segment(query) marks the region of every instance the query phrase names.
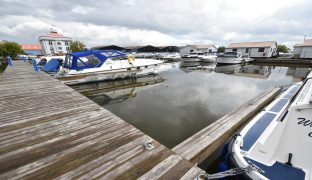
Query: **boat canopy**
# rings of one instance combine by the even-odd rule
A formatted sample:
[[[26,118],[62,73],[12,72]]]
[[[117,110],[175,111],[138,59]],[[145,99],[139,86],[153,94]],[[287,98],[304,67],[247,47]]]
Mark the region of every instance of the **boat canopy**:
[[[86,50],[86,51],[70,53],[66,55],[65,61],[64,63],[64,67],[73,70],[81,70],[90,68],[94,68],[101,67],[107,59],[112,58],[116,58],[125,57],[126,55],[127,54],[114,50]]]

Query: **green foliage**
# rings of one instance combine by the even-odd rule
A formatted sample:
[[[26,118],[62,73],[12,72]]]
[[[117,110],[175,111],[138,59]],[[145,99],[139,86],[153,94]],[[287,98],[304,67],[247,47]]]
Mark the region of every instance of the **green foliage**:
[[[18,43],[15,42],[3,41],[1,42],[0,43],[0,56],[3,57],[9,56],[14,59],[15,59],[18,54],[25,54],[21,47]]]
[[[76,40],[76,41],[71,42],[70,47],[70,51],[73,52],[79,52],[84,50],[85,48],[85,44],[81,42]]]
[[[225,51],[225,47],[224,46],[220,46],[219,48],[218,46],[217,52],[220,53],[224,53]]]
[[[290,50],[287,46],[283,45],[278,45],[277,50],[277,52],[288,53]]]

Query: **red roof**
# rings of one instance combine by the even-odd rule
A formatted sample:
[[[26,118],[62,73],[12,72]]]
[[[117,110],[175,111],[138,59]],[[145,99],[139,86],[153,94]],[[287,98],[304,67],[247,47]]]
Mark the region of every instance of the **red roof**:
[[[42,50],[41,46],[38,44],[21,44],[22,50]]]
[[[53,37],[64,37],[64,36],[56,32],[50,32],[49,34],[48,32],[48,36]]]

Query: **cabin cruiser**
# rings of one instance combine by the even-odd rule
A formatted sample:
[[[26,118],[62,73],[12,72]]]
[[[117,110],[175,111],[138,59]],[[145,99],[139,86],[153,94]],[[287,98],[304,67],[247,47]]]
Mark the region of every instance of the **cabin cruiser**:
[[[156,73],[159,66],[163,61],[151,59],[135,59],[134,56],[128,55],[118,51],[112,50],[86,50],[86,51],[71,53],[67,54],[64,62],[57,68],[57,61],[50,61],[43,68],[44,70],[51,65],[53,70],[57,69],[57,72],[55,76],[59,79],[63,81],[69,81],[77,83],[105,80],[112,79],[120,79],[130,77],[134,77],[146,74],[151,74]]]
[[[234,136],[228,147],[227,159],[231,167],[241,168],[252,167],[253,170],[246,173],[239,179],[285,179],[308,180],[312,180],[312,158],[311,154],[312,146],[312,73],[310,73],[305,80],[293,85],[284,92],[248,123],[238,134]]]
[[[249,58],[250,57],[244,55],[240,52],[224,52],[226,53],[222,53],[217,56],[217,63],[220,64],[241,64],[241,63],[253,61],[253,59]]]

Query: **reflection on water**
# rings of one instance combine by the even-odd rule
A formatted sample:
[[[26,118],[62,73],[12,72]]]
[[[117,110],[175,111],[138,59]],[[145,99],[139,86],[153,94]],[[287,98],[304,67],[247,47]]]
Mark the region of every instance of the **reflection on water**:
[[[127,79],[115,81],[106,81],[89,84],[74,85],[70,86],[84,95],[88,97],[98,104],[102,106],[109,104],[118,103],[128,99],[132,97],[136,97],[138,91],[150,88],[164,81],[159,75],[147,75],[149,76],[138,77],[140,78]]]
[[[309,71],[307,68],[297,68],[258,66],[249,65],[241,67],[241,65],[229,66],[217,66],[214,64],[204,65],[194,68],[181,68],[178,63],[169,63],[161,66],[159,76],[149,77],[145,80],[141,79],[109,82],[75,86],[72,87],[78,90],[118,116],[125,120],[160,142],[170,148],[176,145],[210,124],[233,109],[254,97],[260,93],[274,86],[283,86],[291,84],[306,76]]]

